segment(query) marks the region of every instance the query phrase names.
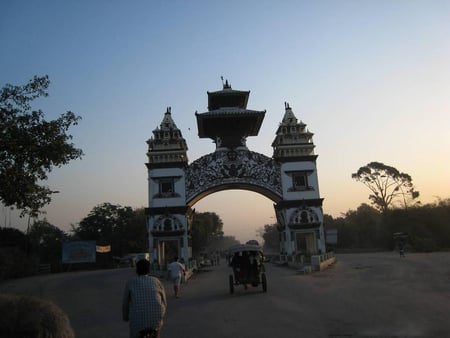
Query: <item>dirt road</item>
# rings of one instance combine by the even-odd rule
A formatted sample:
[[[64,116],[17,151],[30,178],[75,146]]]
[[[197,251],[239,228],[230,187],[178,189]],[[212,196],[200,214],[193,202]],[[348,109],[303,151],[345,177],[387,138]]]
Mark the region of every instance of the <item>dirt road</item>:
[[[450,327],[450,253],[410,254],[404,259],[393,253],[338,255],[336,264],[324,272],[301,275],[290,269],[267,264],[268,292],[263,294],[261,287],[245,290],[241,287],[236,287],[234,295],[229,294],[228,280],[229,268],[223,264],[196,275],[183,288],[181,299],[173,298],[170,285],[165,282],[168,296],[168,309],[162,334],[162,338],[251,337],[336,337],[449,337]],[[99,337],[127,337],[128,331],[127,324],[121,321],[120,304],[123,287],[126,279],[135,272],[131,269],[126,269],[48,275],[0,283],[0,292],[30,294],[52,300],[67,312],[78,338]]]

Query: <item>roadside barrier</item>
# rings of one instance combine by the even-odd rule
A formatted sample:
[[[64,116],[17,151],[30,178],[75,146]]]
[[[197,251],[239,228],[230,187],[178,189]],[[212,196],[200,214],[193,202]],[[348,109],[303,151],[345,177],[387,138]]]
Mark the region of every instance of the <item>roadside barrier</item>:
[[[312,255],[311,258],[311,266],[314,272],[315,271],[321,271],[327,268],[336,262],[336,260],[334,252],[330,252],[320,255]]]
[[[44,274],[51,273],[51,264],[40,264],[39,266],[38,273],[40,274]]]

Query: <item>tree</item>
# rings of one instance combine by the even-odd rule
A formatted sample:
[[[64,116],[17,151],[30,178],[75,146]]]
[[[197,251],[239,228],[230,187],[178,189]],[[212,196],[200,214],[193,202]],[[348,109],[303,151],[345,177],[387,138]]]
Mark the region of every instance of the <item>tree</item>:
[[[104,203],[94,207],[88,215],[80,221],[79,225],[74,230],[75,237],[84,240],[94,240],[100,245],[112,245],[113,239],[115,233],[122,233],[122,232],[128,219],[132,217],[132,211],[131,207],[123,207],[119,205],[114,205],[110,203]],[[115,244],[113,249],[117,249]]]
[[[410,200],[414,200],[419,197],[419,192],[414,189],[411,176],[405,173],[400,172],[395,168],[379,162],[372,162],[364,166],[359,168],[357,172],[352,174],[352,178],[361,182],[369,188],[372,193],[369,198],[374,206],[379,210],[384,213],[392,206],[396,199],[401,199],[406,209],[409,201]]]
[[[4,279],[23,277],[31,275],[36,271],[35,266],[35,262],[29,254],[29,247],[28,238],[26,234],[19,230],[14,228],[0,228],[0,281]]]
[[[115,256],[121,256],[127,253],[146,251],[148,247],[144,208],[134,211],[130,206],[125,207],[108,203],[104,203],[93,208],[91,212],[80,222],[78,226],[72,226],[75,238],[83,240],[94,240],[100,245],[111,245],[112,251]]]
[[[338,230],[338,239],[337,250],[344,249],[371,249],[392,250],[396,248],[396,233],[402,233],[407,235],[406,246],[407,250],[422,252],[441,250],[448,250],[450,246],[450,228],[447,223],[450,218],[450,199],[439,200],[435,203],[422,205],[418,204],[408,209],[398,208],[393,208],[383,213],[363,202],[356,210],[350,210],[337,219],[325,214],[324,219],[327,228],[334,228]]]
[[[147,230],[146,221],[145,208],[138,208],[133,210],[131,218],[127,218],[126,227],[125,229],[121,229],[122,233],[120,235],[122,242],[122,249],[121,256],[127,253],[134,252],[147,252],[149,247]]]
[[[23,86],[5,85],[0,92],[0,133],[1,137],[0,148],[0,201],[6,206],[13,206],[22,211],[22,215],[27,214],[33,217],[37,215],[42,207],[50,203],[53,192],[49,187],[42,185],[54,167],[59,167],[82,156],[82,150],[75,148],[74,144],[70,143],[72,136],[67,133],[70,127],[77,124],[80,118],[69,111],[54,120],[48,121],[44,119],[44,112],[40,110],[32,110],[31,103],[35,99],[48,96],[47,89],[50,83],[47,76],[35,77]]]
[[[0,227],[0,248],[15,247],[16,247],[24,251],[26,251],[28,243],[27,242],[28,240],[26,235],[21,231],[17,229],[13,228],[9,228],[5,227],[5,228]]]
[[[345,215],[345,225],[350,232],[351,232],[352,246],[358,248],[376,248],[383,247],[386,241],[382,227],[380,213],[378,210],[363,202],[356,210],[349,210]]]
[[[280,248],[280,233],[277,227],[277,224],[265,224],[264,227],[257,230],[258,234],[262,237],[264,242],[263,246],[265,251],[275,252],[279,252]]]
[[[67,240],[69,236],[58,227],[51,224],[45,219],[37,221],[32,225],[28,234],[32,252],[38,255],[40,263],[50,263],[52,266],[52,271],[57,271],[61,268],[62,250],[62,245],[63,241]]]
[[[192,247],[194,252],[199,252],[204,247],[208,246],[213,240],[222,238],[224,234],[223,231],[223,222],[217,214],[213,212],[205,212],[201,213],[195,213],[194,215],[192,229]]]

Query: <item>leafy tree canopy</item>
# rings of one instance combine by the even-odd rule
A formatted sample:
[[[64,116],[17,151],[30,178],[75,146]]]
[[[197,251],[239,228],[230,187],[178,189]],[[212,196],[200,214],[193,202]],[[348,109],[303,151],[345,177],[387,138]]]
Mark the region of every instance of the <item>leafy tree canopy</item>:
[[[280,233],[277,227],[277,224],[267,224],[263,226],[265,227],[259,229],[258,231],[259,235],[263,238],[264,243],[263,246],[265,251],[272,252],[278,252],[280,248]]]
[[[133,212],[131,207],[123,207],[119,205],[115,205],[110,203],[104,203],[93,208],[89,214],[83,219],[81,221],[78,226],[73,229],[76,237],[85,240],[105,241],[105,244],[111,244],[112,234],[117,231],[122,227],[124,227],[128,219],[132,218]]]
[[[6,228],[0,227],[0,248],[11,247],[18,247],[22,249],[25,249],[27,245],[27,236],[21,231],[17,229],[13,228]]]
[[[143,208],[135,210],[128,206],[124,207],[108,203],[104,203],[93,208],[91,212],[76,226],[72,226],[75,238],[85,240],[94,240],[100,245],[112,245],[112,250],[114,255],[119,256],[132,252],[139,252],[146,251],[148,247],[145,214]]]
[[[394,234],[402,233],[407,235],[406,243],[409,250],[421,252],[425,251],[448,250],[450,246],[450,228],[447,223],[450,218],[450,198],[435,203],[423,205],[416,205],[407,209],[398,208],[390,209],[386,212],[382,213],[366,204],[362,204],[355,210],[350,210],[341,217],[335,219],[331,216],[326,215],[326,225],[328,229],[338,229],[338,237],[337,250],[346,249],[394,250],[399,241]]]
[[[39,220],[34,223],[31,227],[28,233],[29,238],[37,245],[42,244],[42,243],[55,240],[61,242],[69,237],[58,227],[51,224],[45,219],[43,220]]]
[[[379,162],[372,162],[364,166],[359,168],[357,172],[352,174],[352,178],[362,183],[369,188],[372,193],[368,196],[372,203],[376,208],[384,213],[391,207],[396,200],[400,199],[406,209],[409,201],[413,200],[419,197],[419,192],[414,189],[411,176],[405,173],[400,172],[395,168]]]
[[[49,263],[60,264],[61,260],[62,242],[70,237],[66,233],[56,226],[52,225],[46,219],[37,221],[32,225],[28,234],[29,239],[33,252],[38,254],[41,263]]]
[[[14,206],[22,211],[22,215],[27,214],[35,217],[41,208],[50,202],[53,191],[48,187],[44,186],[40,183],[45,180],[54,167],[59,167],[82,156],[82,150],[75,148],[74,144],[70,143],[72,136],[67,133],[70,127],[77,124],[80,118],[69,111],[54,120],[48,121],[44,119],[44,112],[40,110],[32,110],[31,103],[35,99],[48,96],[47,89],[50,83],[47,75],[40,78],[36,76],[26,84],[21,86],[5,85],[0,92],[0,133],[1,137],[0,148],[0,201],[6,206]]]
[[[223,230],[223,222],[217,214],[213,212],[205,212],[201,213],[195,213],[194,215],[192,227],[192,247],[194,252],[198,252],[204,247],[208,246],[214,240],[223,238],[224,233]]]

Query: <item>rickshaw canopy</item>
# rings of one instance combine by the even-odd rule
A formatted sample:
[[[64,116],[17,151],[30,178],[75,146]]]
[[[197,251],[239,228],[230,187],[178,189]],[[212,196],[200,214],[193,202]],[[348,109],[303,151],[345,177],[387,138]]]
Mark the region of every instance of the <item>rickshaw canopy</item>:
[[[229,248],[229,250],[228,250],[230,254],[233,254],[237,252],[259,252],[263,255],[263,251],[261,247],[256,245],[243,244],[239,244]]]

